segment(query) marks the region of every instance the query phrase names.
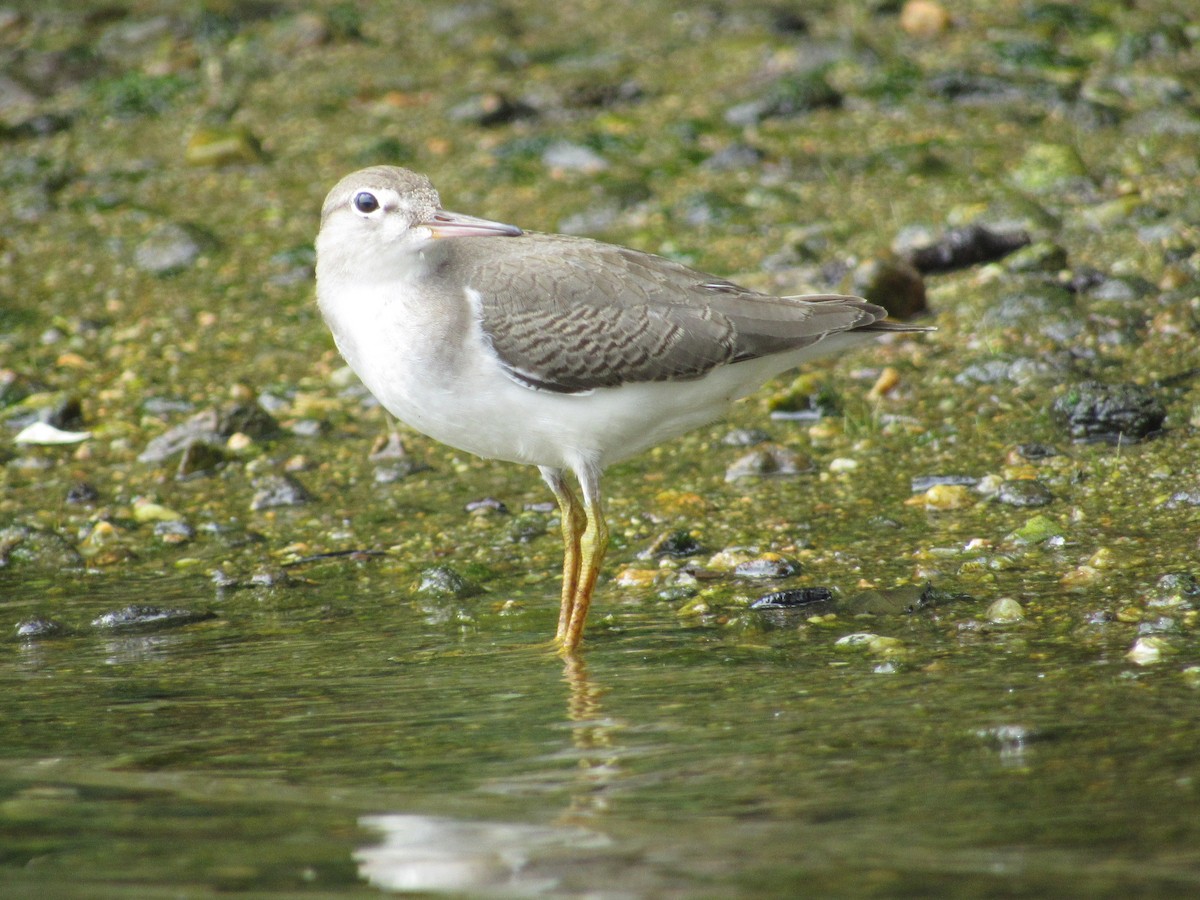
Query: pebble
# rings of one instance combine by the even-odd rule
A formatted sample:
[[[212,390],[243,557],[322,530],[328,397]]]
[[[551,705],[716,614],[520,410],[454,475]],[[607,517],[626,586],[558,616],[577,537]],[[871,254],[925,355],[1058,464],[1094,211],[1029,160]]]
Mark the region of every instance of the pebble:
[[[757,447],[749,453],[737,459],[726,468],[725,481],[730,482],[751,477],[787,477],[814,470],[810,460],[795,451],[777,444],[765,444]]]
[[[595,151],[583,145],[562,141],[555,141],[542,152],[542,163],[553,171],[567,171],[585,174],[596,174],[608,168],[610,163]]]
[[[985,615],[988,621],[994,624],[1013,624],[1024,620],[1025,614],[1023,607],[1016,599],[1006,597],[998,599],[989,605]]]
[[[907,0],[901,8],[899,19],[899,25],[902,31],[911,36],[923,39],[933,38],[947,30],[951,23],[950,15],[941,5],[931,0]]]
[[[734,566],[733,574],[738,577],[753,579],[776,579],[785,578],[796,574],[799,570],[799,564],[777,553],[764,553],[758,557],[740,562]]]
[[[436,565],[422,571],[416,590],[420,594],[443,597],[465,598],[479,593],[479,587],[473,584],[450,567],[443,565]]]
[[[253,484],[256,490],[250,505],[251,510],[257,511],[274,508],[298,506],[309,502],[312,498],[310,494],[294,476],[273,474],[256,478]]]
[[[1152,636],[1138,638],[1130,650],[1126,653],[1125,658],[1136,665],[1143,666],[1151,665],[1161,662],[1164,655],[1172,650],[1170,643],[1164,638]]]
[[[200,256],[210,240],[202,236],[194,227],[178,223],[168,222],[156,226],[136,247],[134,253],[134,264],[138,269],[160,276],[175,274],[192,266]]]
[[[1038,480],[1028,479],[1002,481],[995,495],[999,502],[1018,507],[1038,507],[1047,505],[1053,501],[1053,495],[1047,487]]]
[[[68,632],[67,628],[59,622],[46,618],[36,617],[31,619],[20,622],[16,625],[16,634],[18,638],[28,640],[62,635]]]
[[[1055,521],[1044,515],[1036,515],[1029,519],[1019,528],[1010,535],[1009,539],[1022,543],[1039,543],[1062,537],[1064,531]]]
[[[260,143],[255,135],[245,128],[236,126],[199,128],[189,136],[184,152],[184,161],[191,166],[217,167],[235,164],[253,164],[265,159]]]
[[[905,501],[905,505],[924,507],[929,510],[944,511],[962,509],[974,505],[976,499],[970,490],[965,485],[951,484],[935,484],[926,491],[909,498]]]

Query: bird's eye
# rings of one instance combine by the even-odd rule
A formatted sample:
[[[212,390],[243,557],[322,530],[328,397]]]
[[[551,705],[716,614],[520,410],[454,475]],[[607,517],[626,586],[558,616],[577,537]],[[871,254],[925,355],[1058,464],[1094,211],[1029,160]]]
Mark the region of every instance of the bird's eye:
[[[362,191],[355,195],[353,199],[353,207],[360,213],[365,214],[369,214],[374,212],[380,208],[380,203],[374,194],[366,191]]]

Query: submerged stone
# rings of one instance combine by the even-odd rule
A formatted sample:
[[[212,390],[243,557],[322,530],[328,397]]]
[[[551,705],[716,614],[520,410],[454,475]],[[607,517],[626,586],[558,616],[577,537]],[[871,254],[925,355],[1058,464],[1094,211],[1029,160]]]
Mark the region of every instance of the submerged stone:
[[[1166,408],[1151,389],[1133,383],[1107,384],[1095,381],[1087,381],[1071,387],[1051,405],[1051,414],[1053,419],[1068,430],[1071,436],[1078,441],[1136,442],[1159,431],[1166,417]]]
[[[183,609],[173,609],[144,605],[132,604],[123,608],[102,614],[92,621],[93,628],[114,632],[152,630],[184,626],[197,622],[215,618],[216,614],[210,611],[198,611]]]
[[[1053,495],[1047,487],[1039,481],[1034,479],[1017,479],[1005,481],[1000,485],[996,495],[997,500],[1008,505],[1020,507],[1037,507],[1047,505],[1053,501]]]

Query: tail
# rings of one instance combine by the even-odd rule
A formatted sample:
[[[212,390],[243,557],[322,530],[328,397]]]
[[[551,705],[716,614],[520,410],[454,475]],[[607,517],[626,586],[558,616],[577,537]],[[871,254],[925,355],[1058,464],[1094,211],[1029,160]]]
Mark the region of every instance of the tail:
[[[937,327],[887,319],[888,313],[884,307],[859,297],[834,294],[807,294],[784,298],[791,300],[800,300],[812,303],[834,303],[855,308],[860,312],[863,319],[848,330],[865,332],[916,333],[937,331]]]

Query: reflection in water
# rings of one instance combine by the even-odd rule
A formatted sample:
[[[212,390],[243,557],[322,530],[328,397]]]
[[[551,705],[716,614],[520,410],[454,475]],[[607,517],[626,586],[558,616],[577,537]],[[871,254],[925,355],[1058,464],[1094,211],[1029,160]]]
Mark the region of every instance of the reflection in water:
[[[382,842],[354,852],[360,875],[378,888],[402,891],[468,891],[476,895],[537,896],[557,889],[565,872],[579,870],[586,858],[610,847],[613,841],[593,827],[581,827],[580,819],[594,826],[597,818],[607,810],[607,792],[620,773],[620,749],[613,739],[618,723],[604,717],[600,701],[604,691],[590,679],[584,659],[574,655],[566,660],[563,677],[568,686],[567,713],[577,765],[568,785],[571,800],[555,826],[538,826],[521,823],[460,821],[449,818],[396,813],[362,817],[362,826],[384,833]]]
[[[377,887],[392,890],[417,891],[465,891],[516,896],[535,896],[551,890],[560,882],[554,873],[579,852],[601,850],[611,843],[603,834],[577,827],[531,825],[499,822],[464,822],[446,818],[415,815],[391,814],[362,817],[361,825],[384,832],[383,843],[354,852],[360,875]]]

